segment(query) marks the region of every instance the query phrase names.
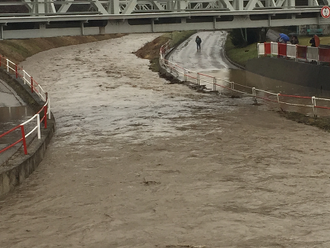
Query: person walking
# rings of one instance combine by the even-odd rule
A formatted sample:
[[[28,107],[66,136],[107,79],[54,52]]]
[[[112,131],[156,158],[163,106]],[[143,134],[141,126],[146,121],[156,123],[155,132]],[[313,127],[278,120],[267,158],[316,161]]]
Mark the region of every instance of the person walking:
[[[195,41],[197,45],[197,50],[200,50],[201,49],[201,45],[202,41],[200,37],[198,35],[195,40]]]

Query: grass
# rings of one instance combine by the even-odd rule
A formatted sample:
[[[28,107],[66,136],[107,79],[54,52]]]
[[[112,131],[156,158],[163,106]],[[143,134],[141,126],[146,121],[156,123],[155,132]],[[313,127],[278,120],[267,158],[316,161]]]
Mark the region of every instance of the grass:
[[[172,32],[171,35],[171,46],[174,47],[178,46],[180,44],[188,38],[195,33],[197,32],[195,31],[183,31],[181,32]]]
[[[311,36],[300,36],[298,37],[299,41],[299,45],[303,45],[310,46],[309,40],[311,39]],[[319,36],[320,40],[320,44],[323,45],[330,45],[330,36]]]
[[[229,59],[234,62],[244,67],[245,67],[246,63],[249,59],[252,59],[257,57],[257,43],[251,44],[243,48],[237,48],[231,43],[230,39],[227,39],[225,46],[226,54]]]

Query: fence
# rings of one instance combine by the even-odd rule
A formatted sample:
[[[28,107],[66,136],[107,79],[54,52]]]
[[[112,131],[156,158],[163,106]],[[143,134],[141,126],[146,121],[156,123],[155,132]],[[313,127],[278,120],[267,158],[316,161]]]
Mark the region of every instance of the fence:
[[[20,130],[20,138],[9,145],[0,150],[0,154],[6,151],[10,148],[21,142],[23,143],[24,154],[26,155],[28,154],[26,140],[29,136],[36,132],[38,139],[41,139],[41,123],[43,123],[45,128],[47,128],[47,115],[50,120],[51,116],[50,105],[50,100],[47,93],[43,89],[28,73],[16,64],[4,57],[0,55],[0,67],[4,67],[8,73],[14,75],[16,79],[21,79],[25,85],[28,85],[32,93],[38,94],[38,96],[44,103],[40,110],[36,114],[26,121],[15,127],[1,134],[0,135],[0,139],[7,137],[15,131]],[[33,126],[27,132],[27,126]]]
[[[170,43],[168,42],[161,47],[160,52],[160,65],[170,73],[184,81],[189,81],[198,85],[204,86],[207,90],[216,91],[220,88],[225,91],[229,91],[250,96],[256,101],[258,99],[277,104],[281,109],[284,105],[300,108],[305,108],[310,109],[315,117],[321,114],[322,110],[326,110],[322,114],[329,115],[330,111],[330,99],[316,97],[291,95],[276,93],[232,82],[228,80],[215,77],[201,73],[188,70],[166,59],[166,55],[171,51]],[[297,51],[303,52],[301,50],[297,49],[295,45],[277,43],[274,42],[258,44],[258,55],[265,54],[285,56],[296,58]],[[312,47],[305,48],[307,60],[312,60],[315,56],[316,51],[324,57],[327,52],[321,51],[321,54],[319,51],[324,49],[318,48],[309,49]],[[325,59],[321,60],[325,62]]]
[[[258,57],[263,56],[280,56],[286,58],[291,58],[296,60],[309,62],[314,61],[318,64],[325,63],[330,63],[330,49],[328,48],[317,47],[305,46],[289,44],[273,42],[267,42],[263,43],[257,43],[258,49]]]

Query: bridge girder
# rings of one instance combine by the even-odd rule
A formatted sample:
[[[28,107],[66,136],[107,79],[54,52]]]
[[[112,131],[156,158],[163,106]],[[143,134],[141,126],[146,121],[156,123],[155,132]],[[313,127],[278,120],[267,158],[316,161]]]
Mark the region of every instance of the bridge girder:
[[[146,13],[169,12],[204,11],[208,10],[209,11],[247,11],[260,10],[272,8],[288,9],[292,8],[321,7],[325,4],[330,4],[330,0],[306,0],[304,4],[296,4],[296,0],[81,0],[77,1],[73,0],[21,0],[21,2],[16,1],[4,0],[0,2],[0,16],[3,12],[7,14],[11,13],[7,11],[2,11],[2,9],[14,5],[23,10],[23,13],[40,16],[45,15],[67,14],[74,13],[88,14],[92,12],[101,15],[107,15],[112,14],[116,15],[121,14],[125,15],[144,12]]]
[[[239,28],[274,27],[283,26],[312,25],[330,25],[330,18],[322,18],[320,10],[328,0],[79,0],[75,1],[69,0],[0,0],[0,39],[12,39],[61,36],[68,35],[91,35],[115,33],[158,32],[164,32],[190,30],[225,30]]]

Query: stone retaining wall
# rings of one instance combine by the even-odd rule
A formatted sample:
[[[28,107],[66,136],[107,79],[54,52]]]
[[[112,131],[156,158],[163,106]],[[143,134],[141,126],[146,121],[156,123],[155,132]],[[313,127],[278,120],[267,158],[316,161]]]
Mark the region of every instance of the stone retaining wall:
[[[330,67],[326,65],[323,66],[312,63],[296,62],[293,60],[282,58],[261,57],[255,59],[249,60],[246,65],[246,70],[262,76],[302,86],[314,88],[322,90],[330,90]]]

